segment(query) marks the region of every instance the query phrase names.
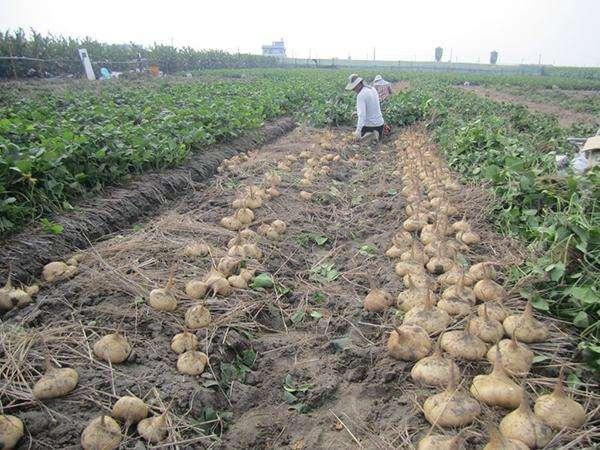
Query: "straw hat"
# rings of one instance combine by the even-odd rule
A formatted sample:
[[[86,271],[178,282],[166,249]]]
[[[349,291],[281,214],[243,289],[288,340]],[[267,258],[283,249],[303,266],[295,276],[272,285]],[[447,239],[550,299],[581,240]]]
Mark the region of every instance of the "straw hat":
[[[356,74],[351,74],[348,78],[348,83],[345,87],[345,89],[349,91],[354,89],[359,83],[363,81],[363,78],[360,77]]]

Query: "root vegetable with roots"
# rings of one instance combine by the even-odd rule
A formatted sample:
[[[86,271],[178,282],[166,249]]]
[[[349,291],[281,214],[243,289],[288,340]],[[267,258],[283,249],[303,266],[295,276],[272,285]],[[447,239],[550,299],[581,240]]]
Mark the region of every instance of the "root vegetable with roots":
[[[195,350],[189,350],[185,352],[180,354],[178,358],[177,365],[177,369],[182,373],[189,375],[198,375],[202,374],[205,368],[208,361],[207,355],[202,352]]]
[[[106,335],[99,339],[93,346],[93,352],[98,358],[110,363],[115,364],[122,363],[129,357],[132,347],[124,336],[118,332]]]
[[[172,338],[170,348],[176,353],[180,354],[185,352],[189,350],[195,350],[199,347],[199,343],[196,335],[188,331],[184,331],[177,334]]]
[[[0,415],[0,443],[2,450],[10,450],[14,449],[24,433],[24,429],[23,422],[18,417],[11,415]]]
[[[152,290],[149,294],[148,302],[151,307],[159,311],[174,311],[177,307],[178,302],[176,298],[172,292],[173,280],[173,275],[171,274],[168,279],[167,284],[165,288],[156,288]]]
[[[467,394],[459,390],[456,385],[456,375],[453,370],[450,382],[447,387],[443,392],[428,397],[423,404],[423,410],[426,418],[432,425],[436,425],[442,427],[455,427],[468,425],[474,421],[481,413],[481,407],[477,401]]]
[[[430,291],[426,302],[421,306],[415,306],[408,311],[404,317],[403,322],[405,324],[411,324],[420,326],[427,331],[430,335],[434,335],[440,333],[445,330],[450,323],[451,319],[448,313],[436,307],[433,295]]]
[[[483,449],[484,450],[529,450],[528,446],[522,442],[518,440],[508,438],[504,436],[498,431],[497,427],[491,427],[490,435],[490,439]]]
[[[491,373],[487,375],[478,375],[474,377],[471,386],[470,391],[474,398],[490,406],[498,406],[510,409],[516,408],[520,405],[523,394],[523,389],[510,378],[504,368],[501,355],[498,349],[496,349],[496,355]]]
[[[565,428],[570,429],[576,429],[581,427],[587,419],[584,407],[576,401],[568,397],[565,391],[562,378],[562,370],[552,393],[539,396],[534,405],[534,411],[536,416],[540,417],[542,421],[552,428],[558,430]]]
[[[553,437],[554,433],[549,426],[544,423],[541,418],[534,414],[529,405],[526,395],[524,394],[521,402],[518,408],[505,416],[501,421],[499,427],[500,433],[507,438],[514,439],[522,442],[531,448],[541,448],[547,445]]]
[[[477,299],[484,302],[491,301],[502,301],[507,295],[507,294],[504,288],[493,280],[485,278],[476,282],[473,288],[473,291]]]
[[[503,325],[507,335],[511,336],[515,335],[521,341],[527,343],[535,343],[547,340],[549,332],[545,324],[537,320],[533,316],[533,312],[531,302],[527,302],[523,313],[521,314],[510,315],[503,320]]]
[[[380,289],[371,289],[363,301],[364,309],[371,312],[380,312],[386,309],[393,304],[392,296],[389,293]]]
[[[207,327],[211,322],[211,315],[209,310],[202,304],[198,304],[189,308],[188,309],[185,314],[185,324],[187,328],[193,330]]]
[[[119,448],[122,440],[122,436],[120,426],[114,419],[109,416],[103,415],[94,419],[86,426],[81,436],[81,445],[84,450],[114,450]]]
[[[426,331],[421,327],[417,325],[402,325],[392,331],[388,339],[387,346],[388,351],[393,358],[408,361],[416,361],[428,355],[431,351],[432,343]]]
[[[485,342],[490,343],[497,343],[504,335],[504,329],[502,324],[497,320],[490,318],[487,311],[487,304],[483,304],[483,315],[472,317],[469,321],[468,327],[470,332]]]
[[[201,257],[206,256],[210,254],[210,247],[206,243],[200,242],[194,242],[187,245],[186,246],[183,251],[184,256],[189,257]]]
[[[497,354],[495,350],[499,350],[503,363],[503,365],[507,372],[514,376],[526,376],[529,372],[533,362],[534,354],[526,345],[518,342],[514,335],[511,339],[504,339],[499,342],[488,350],[486,357],[490,362],[494,362]]]
[[[477,361],[481,359],[485,356],[487,348],[484,342],[476,336],[470,333],[467,327],[465,330],[458,330],[448,331],[441,335],[440,344],[441,348],[453,356],[460,359]]]
[[[141,420],[138,424],[137,427],[138,434],[146,441],[153,444],[162,442],[166,438],[168,431],[166,413],[159,416],[155,416]]]
[[[462,447],[463,439],[459,436],[430,435],[420,440],[417,446],[417,450],[460,450]]]
[[[148,416],[149,409],[142,399],[132,396],[123,396],[117,400],[112,409],[112,416],[124,420],[126,424],[126,427],[137,423]]]
[[[452,375],[452,371],[459,372],[459,368],[453,360],[442,355],[440,348],[438,345],[431,356],[427,356],[421,359],[415,364],[411,370],[411,377],[415,382],[431,386],[445,387],[450,383],[450,379]]]
[[[66,263],[58,261],[54,261],[45,265],[42,272],[42,278],[47,282],[52,283],[64,280],[73,277],[77,273],[78,269],[78,265],[70,265]],[[73,262],[77,261],[70,261]]]

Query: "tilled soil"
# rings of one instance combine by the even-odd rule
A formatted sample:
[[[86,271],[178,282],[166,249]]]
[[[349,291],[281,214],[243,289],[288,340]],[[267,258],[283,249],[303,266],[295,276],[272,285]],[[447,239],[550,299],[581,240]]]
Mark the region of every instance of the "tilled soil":
[[[204,183],[194,183],[194,189],[169,210],[125,232],[111,236],[82,252],[84,257],[76,277],[52,286],[44,286],[34,305],[10,311],[2,317],[2,382],[0,396],[4,412],[22,418],[26,431],[18,448],[54,449],[77,448],[81,432],[90,419],[108,413],[118,397],[130,393],[146,400],[155,415],[167,411],[169,433],[163,443],[153,446],[142,441],[132,426],[128,431],[121,448],[183,448],[373,449],[412,448],[425,434],[453,432],[429,425],[421,411],[423,400],[440,389],[416,385],[409,376],[413,363],[391,359],[385,348],[390,329],[402,322],[394,307],[377,314],[364,311],[361,301],[373,286],[396,295],[406,288],[385,253],[406,217],[397,170],[398,152],[415,143],[431,148],[422,129],[406,130],[378,145],[359,145],[349,142],[340,130],[324,131],[300,128],[261,150],[250,152],[248,160]],[[276,288],[240,289],[225,297],[210,297],[203,301],[213,314],[211,326],[197,331],[201,350],[209,356],[209,365],[200,377],[181,375],[176,368],[177,355],[169,349],[171,337],[182,330],[185,308],[199,302],[185,295],[184,286],[189,279],[202,277],[226,253],[228,241],[237,234],[218,225],[221,218],[234,212],[231,203],[246,186],[266,186],[265,175],[274,171],[280,175],[279,195],[256,210],[251,229],[279,218],[288,224],[281,240],[258,239],[262,258],[245,262],[247,266],[272,275]],[[505,267],[519,262],[524,254],[517,243],[498,237],[484,220],[486,202],[492,200],[475,186],[466,187],[452,200],[477,229],[484,243],[464,252],[463,257],[471,263],[490,259]],[[528,392],[538,394],[549,387],[559,365],[573,371],[574,340],[560,323],[545,319],[552,333],[549,342],[531,346],[539,358],[526,384]],[[32,398],[31,387],[43,371],[44,356],[50,354],[53,363],[78,369],[79,386],[66,397],[41,402]],[[547,448],[582,448],[591,445],[598,422],[598,402],[581,386],[576,398],[586,406],[590,419],[583,433],[560,433]],[[132,354],[123,364],[109,365],[92,356],[91,347],[100,336],[115,330],[122,332],[133,346]],[[487,425],[498,423],[507,410],[484,406],[482,415],[471,425],[460,430],[468,448],[481,448],[487,439]],[[180,306],[172,313],[155,311],[146,302],[150,289],[165,286],[171,273]],[[309,185],[299,186],[307,156],[288,162],[289,172],[277,164],[307,151],[329,169]],[[463,387],[468,389],[472,375],[489,372],[489,362],[460,362]],[[185,245],[201,240],[211,245],[211,256],[192,258],[182,255]],[[523,300],[513,295],[506,305],[522,310]],[[312,200],[301,200],[300,190],[312,193]],[[465,320],[455,320],[450,328],[462,328]]]

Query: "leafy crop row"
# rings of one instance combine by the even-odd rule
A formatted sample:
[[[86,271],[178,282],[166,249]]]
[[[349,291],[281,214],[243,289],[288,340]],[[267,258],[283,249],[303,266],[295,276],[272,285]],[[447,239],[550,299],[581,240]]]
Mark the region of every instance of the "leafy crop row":
[[[51,85],[17,87],[0,92],[0,238],[19,229],[23,224],[37,220],[52,211],[71,208],[73,200],[101,190],[105,185],[117,182],[147,170],[174,166],[181,163],[189,154],[213,143],[231,139],[245,131],[258,128],[266,120],[288,114],[315,125],[337,125],[350,123],[354,106],[352,94],[343,91],[344,75],[339,72],[293,71],[275,70],[236,74],[230,71],[214,72],[200,78],[151,81],[142,83],[118,81],[91,86],[82,82],[62,88]],[[420,119],[420,109],[402,95],[390,102],[389,118],[393,123],[402,124]]]

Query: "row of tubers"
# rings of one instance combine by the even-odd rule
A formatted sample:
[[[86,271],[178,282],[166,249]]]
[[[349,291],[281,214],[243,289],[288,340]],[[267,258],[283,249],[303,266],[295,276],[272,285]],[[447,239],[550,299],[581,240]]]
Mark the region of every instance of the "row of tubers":
[[[403,182],[402,192],[409,203],[405,209],[408,217],[394,237],[386,254],[396,261],[394,269],[408,287],[395,298],[381,289],[371,289],[364,300],[364,308],[369,311],[381,311],[393,305],[404,312],[402,324],[391,331],[387,344],[389,354],[396,359],[416,362],[411,371],[411,377],[415,382],[446,389],[424,400],[423,409],[425,417],[431,424],[442,427],[456,427],[468,425],[482,413],[480,403],[512,410],[501,421],[498,429],[492,429],[486,450],[505,449],[540,448],[548,444],[558,429],[579,427],[587,420],[584,407],[566,395],[560,376],[553,392],[538,397],[532,411],[521,383],[513,379],[528,376],[534,356],[527,344],[547,341],[549,334],[547,326],[534,318],[531,304],[527,303],[522,313],[512,313],[503,305],[508,294],[498,280],[494,262],[482,262],[465,268],[457,258],[461,252],[481,243],[481,238],[465,217],[456,220],[459,211],[452,203],[452,195],[459,192],[461,188],[437,154],[423,142],[416,142],[399,155],[403,168],[394,172]],[[476,375],[467,393],[455,384],[460,370],[455,360],[479,361],[486,358],[492,366],[488,374]],[[418,449],[459,449],[461,439],[457,436],[429,435],[419,443]],[[465,318],[466,325],[461,329],[447,330],[459,318]],[[437,343],[431,339],[438,335]]]

